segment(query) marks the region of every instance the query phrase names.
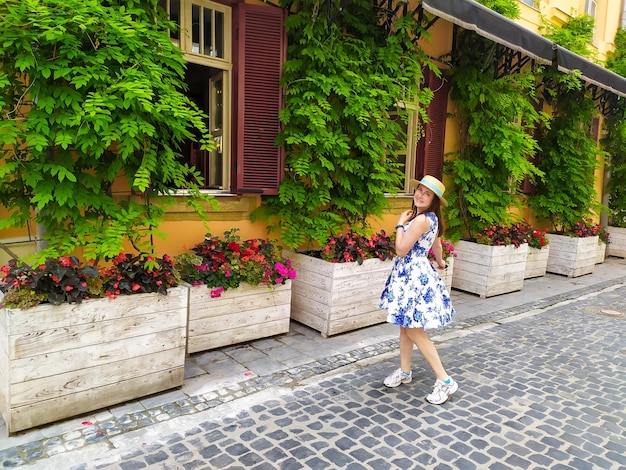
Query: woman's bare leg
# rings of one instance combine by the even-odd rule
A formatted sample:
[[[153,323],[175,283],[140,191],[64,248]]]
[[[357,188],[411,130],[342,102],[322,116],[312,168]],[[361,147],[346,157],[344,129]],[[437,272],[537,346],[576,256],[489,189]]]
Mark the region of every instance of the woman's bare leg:
[[[402,369],[407,371],[411,369],[405,369],[403,363],[403,347],[404,345],[402,340],[403,336],[410,341],[405,341],[405,343],[411,342],[415,344],[418,348],[426,361],[432,369],[437,379],[445,380],[449,377],[442,364],[435,346],[426,334],[423,328],[401,328],[400,341],[401,365]],[[412,352],[412,343],[409,348]],[[410,353],[409,355],[409,368],[410,366]]]
[[[401,369],[407,373],[411,371],[411,362],[414,343],[407,334],[407,328],[400,327],[399,343],[400,353],[400,365]]]

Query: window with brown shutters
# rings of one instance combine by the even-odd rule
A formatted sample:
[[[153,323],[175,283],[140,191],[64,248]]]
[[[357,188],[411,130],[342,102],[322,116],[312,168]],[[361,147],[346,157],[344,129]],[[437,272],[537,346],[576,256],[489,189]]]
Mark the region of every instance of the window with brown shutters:
[[[448,80],[444,76],[439,77],[429,69],[425,69],[425,86],[431,89],[434,95],[427,109],[427,113],[429,120],[424,126],[424,135],[417,144],[415,172],[415,178],[420,179],[425,175],[430,175],[442,180],[444,154],[445,134],[449,86]]]
[[[280,81],[286,49],[286,42],[283,24],[284,20],[284,11],[279,8],[241,3],[234,9],[235,39],[234,48],[233,135],[232,145],[233,155],[232,190],[237,193],[260,193],[268,195],[277,194],[284,167],[284,156],[282,150],[275,145],[275,140],[280,129],[279,113],[282,103]]]

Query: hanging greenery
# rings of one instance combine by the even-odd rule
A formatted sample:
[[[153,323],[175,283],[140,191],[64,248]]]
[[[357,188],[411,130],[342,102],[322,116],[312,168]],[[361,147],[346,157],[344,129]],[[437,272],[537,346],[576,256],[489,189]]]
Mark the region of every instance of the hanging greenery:
[[[626,184],[624,183],[626,180],[626,122],[621,114],[613,115],[605,121],[605,129],[607,132],[607,136],[602,142],[604,149],[608,155],[608,163],[610,171],[610,177],[607,184],[606,189],[609,195],[608,208],[609,225],[626,228]]]
[[[445,170],[453,184],[449,199],[452,204],[447,213],[448,218],[447,235],[453,238],[466,237],[473,238],[487,225],[508,225],[512,220],[510,209],[520,204],[519,189],[521,182],[528,176],[532,181],[544,174],[532,164],[531,159],[538,149],[532,133],[539,123],[547,124],[548,116],[536,110],[535,77],[531,71],[509,73],[495,79],[495,43],[465,30],[459,30],[456,40],[457,48],[453,53],[452,60],[454,65],[451,71],[451,97],[457,105],[461,140],[459,150],[450,161],[446,162]]]
[[[280,115],[284,128],[276,141],[286,149],[286,173],[277,196],[264,198],[263,204],[251,217],[267,221],[271,230],[279,230],[284,244],[292,248],[301,247],[312,241],[321,245],[332,234],[336,234],[348,226],[354,230],[367,230],[372,217],[380,216],[387,205],[386,193],[396,192],[403,185],[404,175],[396,154],[406,144],[406,135],[390,113],[395,110],[406,120],[406,113],[399,104],[403,102],[418,103],[423,120],[426,107],[432,96],[431,90],[419,88],[423,80],[423,67],[431,64],[420,47],[410,39],[426,35],[411,13],[393,19],[394,29],[390,32],[382,28],[377,13],[369,0],[353,0],[346,9],[339,0],[326,1],[283,2],[283,6],[295,12],[286,20],[289,48],[282,81],[285,97],[285,106]]]
[[[586,95],[583,83],[574,75],[567,75],[554,71],[550,71],[544,76],[545,96],[549,105],[553,107],[553,117],[550,128],[544,129],[539,140],[541,151],[538,156],[537,165],[544,173],[543,177],[536,185],[536,192],[529,200],[529,204],[537,216],[547,218],[556,232],[566,232],[578,222],[587,218],[593,213],[599,213],[600,205],[597,199],[594,172],[599,162],[598,158],[605,154],[598,147],[591,134],[591,128],[594,115],[594,102]]]
[[[176,26],[157,14],[157,0],[42,0],[36,1],[4,0],[0,20],[0,197],[10,216],[0,221],[0,228],[25,226],[35,214],[38,222],[46,227],[47,249],[37,255],[39,259],[66,255],[81,247],[86,259],[118,255],[128,240],[138,251],[151,251],[152,236],[163,219],[164,206],[152,203],[154,196],[171,194],[173,188],[186,188],[194,197],[188,200],[199,210],[202,199],[194,182],[200,179],[196,171],[179,162],[179,145],[186,139],[201,135],[207,149],[211,145],[203,113],[183,94],[184,60],[181,52],[170,40],[168,30]],[[125,176],[128,186],[137,196],[132,199],[114,196],[113,185],[121,173]]]
[[[609,195],[609,225],[626,228],[626,187],[624,183],[626,179],[626,123],[622,111],[626,105],[624,98],[620,98],[621,110],[605,121],[606,138],[601,142],[608,154],[608,161],[610,172],[610,177],[606,188]],[[619,75],[626,77],[626,30],[619,29],[614,40],[615,49],[608,54],[606,67]]]

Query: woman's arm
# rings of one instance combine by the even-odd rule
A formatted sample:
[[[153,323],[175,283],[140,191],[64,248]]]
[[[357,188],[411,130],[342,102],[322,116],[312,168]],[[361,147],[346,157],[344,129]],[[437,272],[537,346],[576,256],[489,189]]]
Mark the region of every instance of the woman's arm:
[[[438,265],[439,270],[440,269],[444,269],[447,267],[445,261],[442,257],[443,253],[442,243],[440,237],[437,237],[432,246],[433,253],[435,254],[435,259]]]

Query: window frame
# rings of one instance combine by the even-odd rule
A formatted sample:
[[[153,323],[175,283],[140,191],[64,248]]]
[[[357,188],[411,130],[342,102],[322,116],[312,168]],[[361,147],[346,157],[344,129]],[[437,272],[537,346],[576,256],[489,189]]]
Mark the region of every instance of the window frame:
[[[222,133],[220,141],[222,158],[222,189],[202,189],[202,193],[221,194],[232,194],[232,180],[231,169],[233,155],[231,145],[231,140],[233,129],[232,98],[233,45],[232,41],[233,21],[233,9],[229,6],[224,5],[208,0],[179,0],[180,6],[179,16],[180,20],[178,38],[172,38],[172,42],[181,49],[185,62],[221,70],[222,74]],[[203,8],[209,8],[224,14],[223,34],[224,54],[223,58],[208,55],[193,51],[192,34],[192,5],[197,5]],[[169,16],[170,0],[166,0],[166,11]],[[209,114],[209,110],[205,111]]]

